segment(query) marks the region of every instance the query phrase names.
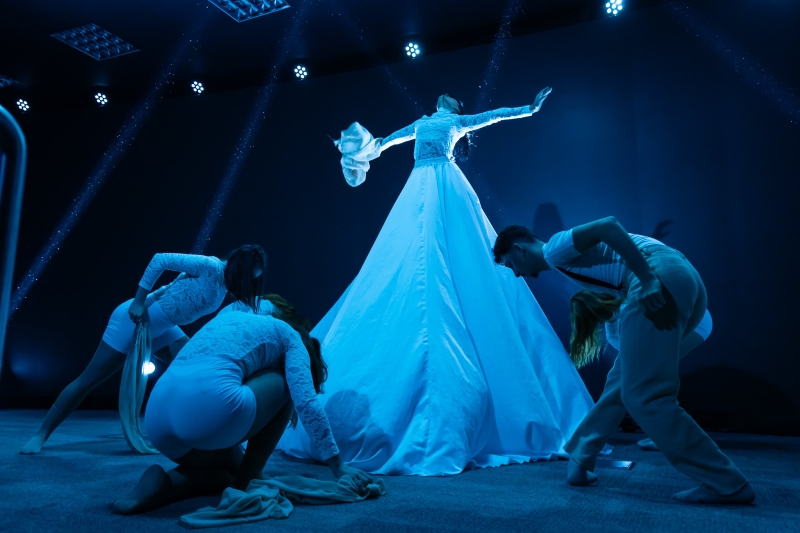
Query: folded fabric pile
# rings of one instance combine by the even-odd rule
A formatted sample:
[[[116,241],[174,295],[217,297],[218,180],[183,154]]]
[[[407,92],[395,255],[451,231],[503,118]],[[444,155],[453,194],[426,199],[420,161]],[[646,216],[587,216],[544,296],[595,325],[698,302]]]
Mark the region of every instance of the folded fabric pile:
[[[336,481],[325,481],[299,476],[283,476],[261,480],[253,480],[245,492],[228,487],[224,492],[220,504],[216,507],[206,507],[180,518],[179,524],[188,529],[197,529],[235,525],[255,522],[271,518],[276,519],[287,518],[293,509],[292,502],[316,505],[356,502],[381,496],[388,492],[382,479],[375,479],[374,482],[365,486],[355,483],[351,477],[344,476]]]

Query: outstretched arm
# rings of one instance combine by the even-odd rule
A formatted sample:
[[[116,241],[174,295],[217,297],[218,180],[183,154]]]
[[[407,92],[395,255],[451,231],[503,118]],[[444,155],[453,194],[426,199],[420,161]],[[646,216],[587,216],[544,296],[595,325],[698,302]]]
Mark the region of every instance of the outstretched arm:
[[[182,272],[184,276],[200,277],[215,272],[215,266],[214,259],[203,255],[168,253],[160,253],[155,255],[149,264],[141,280],[134,300],[129,308],[129,315],[132,320],[137,323],[141,320],[145,310],[144,304],[147,296],[163,272],[167,270]]]
[[[406,142],[415,138],[416,132],[415,123],[393,133],[386,138],[380,139],[381,145],[380,149],[381,153],[386,149],[392,146]]]
[[[602,242],[606,244],[621,257],[627,266],[639,279],[642,285],[638,303],[642,310],[648,313],[653,313],[662,307],[665,303],[660,282],[651,269],[646,260],[622,225],[612,216],[576,227],[572,231],[574,246],[577,252],[582,253],[588,249]]]
[[[516,119],[530,116],[540,110],[543,102],[553,89],[548,87],[540,91],[532,105],[513,108],[502,108],[474,115],[467,115],[459,117],[459,122],[462,129],[469,131],[479,129],[503,120]]]
[[[318,399],[314,388],[310,368],[310,358],[298,334],[284,323],[278,322],[278,329],[283,337],[285,353],[285,374],[290,393],[299,417],[309,436],[314,442],[320,454],[337,478],[347,475],[351,476],[355,482],[366,483],[371,481],[370,476],[358,469],[344,464],[339,454],[325,411]]]

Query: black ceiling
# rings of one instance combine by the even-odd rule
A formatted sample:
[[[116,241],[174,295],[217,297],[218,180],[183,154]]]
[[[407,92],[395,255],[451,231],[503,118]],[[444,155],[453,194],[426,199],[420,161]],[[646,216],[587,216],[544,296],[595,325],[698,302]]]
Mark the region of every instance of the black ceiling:
[[[602,0],[290,0],[290,8],[239,24],[206,0],[2,0],[0,7],[0,74],[18,82],[0,90],[3,103],[21,96],[35,101],[38,108],[93,105],[93,93],[100,88],[118,102],[138,99],[149,89],[182,44],[195,36],[180,61],[165,69],[173,75],[164,92],[174,96],[190,94],[189,83],[199,78],[209,90],[223,90],[261,84],[269,79],[276,64],[277,81],[290,81],[295,62],[307,65],[311,76],[321,76],[406,59],[402,47],[410,38],[420,43],[426,55],[493,41],[506,13],[512,13],[510,31],[515,36],[581,22],[605,15]],[[91,23],[95,24],[139,48],[139,52],[99,62],[53,38],[50,34]],[[654,0],[626,0],[628,10],[661,2]]]

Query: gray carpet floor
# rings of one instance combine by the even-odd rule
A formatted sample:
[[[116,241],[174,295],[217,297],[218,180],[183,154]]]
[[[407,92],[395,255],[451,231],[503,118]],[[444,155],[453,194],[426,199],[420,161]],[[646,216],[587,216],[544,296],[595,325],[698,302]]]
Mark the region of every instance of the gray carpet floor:
[[[470,471],[449,478],[385,477],[390,492],[385,497],[360,503],[323,506],[297,506],[290,518],[216,529],[221,533],[255,531],[309,532],[448,531],[498,531],[611,532],[800,531],[800,438],[728,434],[711,435],[749,478],[759,497],[755,506],[693,506],[670,501],[671,493],[692,487],[696,483],[674,470],[660,453],[640,451],[634,442],[642,435],[617,433],[610,443],[616,447],[610,458],[637,462],[631,470],[598,469],[599,483],[581,489],[565,484],[567,461],[541,462]],[[45,411],[0,410],[0,532],[184,532],[177,522],[179,516],[218,502],[218,498],[198,498],[139,516],[125,517],[112,514],[111,503],[129,491],[147,466],[156,462],[168,468],[173,464],[163,456],[144,456],[131,453],[122,437],[117,413],[108,411],[77,411],[50,439],[41,455],[24,457],[16,452],[39,427]],[[270,459],[265,472],[271,475],[297,474],[332,480],[326,466],[298,461],[278,452]]]

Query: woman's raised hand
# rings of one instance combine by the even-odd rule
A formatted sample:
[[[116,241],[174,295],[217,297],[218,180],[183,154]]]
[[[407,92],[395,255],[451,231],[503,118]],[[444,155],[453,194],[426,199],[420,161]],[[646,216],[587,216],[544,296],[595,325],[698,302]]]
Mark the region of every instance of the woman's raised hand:
[[[539,111],[543,102],[546,98],[552,91],[552,88],[547,87],[538,93],[534,102],[531,106],[531,108],[534,113]]]

